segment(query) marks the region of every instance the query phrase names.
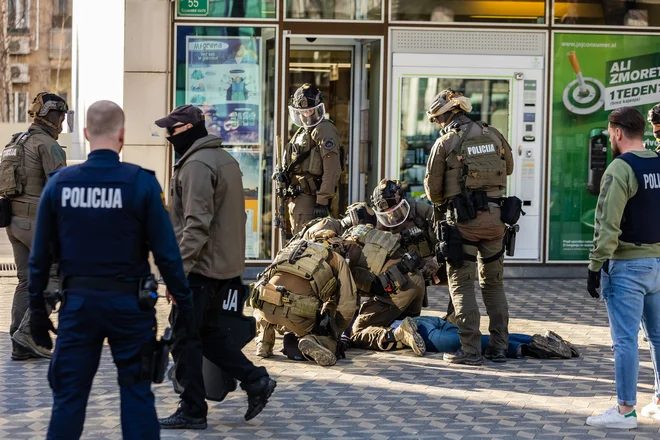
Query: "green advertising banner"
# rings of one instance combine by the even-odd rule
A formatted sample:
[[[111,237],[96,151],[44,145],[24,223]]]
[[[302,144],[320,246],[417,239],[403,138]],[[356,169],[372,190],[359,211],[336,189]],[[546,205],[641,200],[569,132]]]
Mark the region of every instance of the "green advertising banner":
[[[645,116],[650,108],[660,101],[660,37],[640,35],[560,34],[555,34],[554,43],[551,143],[548,253],[549,261],[586,261],[592,245],[594,216],[602,173],[611,160],[607,131],[609,111],[625,106],[634,106]],[[649,124],[643,140],[647,148],[654,149],[657,145]]]

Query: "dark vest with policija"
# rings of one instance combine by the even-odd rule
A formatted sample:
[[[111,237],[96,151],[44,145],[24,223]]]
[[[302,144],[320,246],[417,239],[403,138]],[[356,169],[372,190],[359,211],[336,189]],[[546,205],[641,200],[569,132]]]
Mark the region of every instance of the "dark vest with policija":
[[[329,263],[331,257],[330,250],[326,247],[320,244],[305,240],[293,240],[283,249],[279,252],[274,262],[266,268],[260,276],[258,282],[251,284],[251,305],[267,313],[285,316],[291,315],[300,317],[315,318],[324,303],[336,297],[338,282]],[[283,286],[275,286],[269,283],[270,279],[278,272],[297,276],[308,281],[312,291],[312,296],[289,291]]]
[[[630,165],[636,177],[638,184],[638,189],[635,195],[626,204],[621,221],[621,234],[618,240],[639,245],[660,243],[660,229],[657,225],[657,219],[660,214],[660,156],[649,158],[639,157],[630,151],[617,157]]]

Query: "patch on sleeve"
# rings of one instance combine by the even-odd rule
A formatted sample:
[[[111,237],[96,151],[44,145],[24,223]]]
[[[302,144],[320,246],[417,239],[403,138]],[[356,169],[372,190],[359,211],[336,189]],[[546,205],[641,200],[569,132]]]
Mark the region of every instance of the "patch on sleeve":
[[[165,208],[166,210],[167,208],[165,197],[163,192],[161,192],[160,195],[163,205]]]
[[[331,150],[335,148],[336,144],[335,140],[333,139],[327,139],[326,141],[325,139],[324,148],[327,150]]]

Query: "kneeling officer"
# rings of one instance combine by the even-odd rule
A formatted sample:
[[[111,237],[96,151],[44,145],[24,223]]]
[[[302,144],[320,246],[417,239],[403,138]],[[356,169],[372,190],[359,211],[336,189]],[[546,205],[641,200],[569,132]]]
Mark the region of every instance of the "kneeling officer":
[[[49,333],[53,326],[46,313],[44,296],[52,260],[59,261],[64,298],[59,314],[59,332],[48,375],[54,399],[47,439],[79,439],[83,430],[86,405],[94,376],[99,364],[104,338],[108,340],[117,369],[120,389],[122,434],[124,439],[158,439],[160,431],[150,384],[154,376],[154,352],[158,350],[156,336],[155,297],[148,305],[139,300],[141,291],[150,278],[148,256],[150,249],[169,290],[182,310],[178,317],[184,325],[192,309],[192,301],[174,232],[162,199],[163,193],[154,173],[131,164],[120,162],[119,156],[124,140],[124,114],[120,107],[109,101],[98,101],[88,108],[85,135],[90,142],[90,152],[87,162],[52,173],[42,195],[37,216],[37,226],[29,262],[29,296],[32,336],[37,345],[53,348]]]

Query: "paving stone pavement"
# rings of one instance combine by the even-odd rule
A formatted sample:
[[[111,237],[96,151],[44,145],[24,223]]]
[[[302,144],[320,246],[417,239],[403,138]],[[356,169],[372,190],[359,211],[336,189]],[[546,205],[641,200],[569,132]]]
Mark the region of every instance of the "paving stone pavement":
[[[242,391],[232,392],[224,402],[210,404],[209,425],[207,431],[162,431],[162,438],[203,439],[312,439],[317,438],[380,439],[566,439],[603,438],[627,440],[660,439],[660,422],[639,417],[640,426],[634,431],[595,429],[584,424],[585,418],[614,405],[613,358],[605,308],[602,302],[593,301],[584,290],[584,280],[506,280],[511,316],[510,331],[530,334],[549,328],[575,343],[582,352],[582,358],[570,360],[510,360],[502,366],[487,362],[484,367],[448,366],[437,353],[417,359],[408,351],[381,353],[349,349],[346,359],[329,369],[304,362],[291,362],[278,352],[274,358],[262,360],[253,356],[254,344],[247,346],[246,352],[255,363],[265,366],[279,384],[265,410],[255,419],[245,423],[246,398]],[[48,363],[44,361],[11,362],[8,333],[11,299],[16,280],[0,277],[0,439],[43,439],[48,425],[52,400],[46,377]],[[120,439],[119,401],[115,369],[106,346],[90,397],[83,439]],[[651,400],[653,379],[648,345],[640,341],[641,362],[638,400],[642,406]],[[175,409],[178,399],[169,383],[154,386],[159,416],[166,416]],[[430,307],[424,314],[440,314],[446,307],[448,295],[446,288],[433,288],[430,293]],[[165,321],[167,306],[163,300],[159,305],[159,321]],[[487,330],[487,319],[482,319],[482,331]]]

